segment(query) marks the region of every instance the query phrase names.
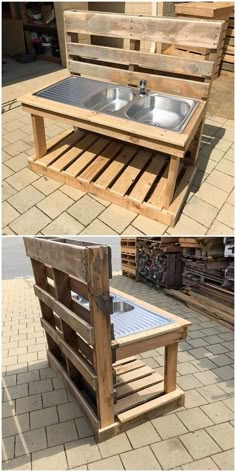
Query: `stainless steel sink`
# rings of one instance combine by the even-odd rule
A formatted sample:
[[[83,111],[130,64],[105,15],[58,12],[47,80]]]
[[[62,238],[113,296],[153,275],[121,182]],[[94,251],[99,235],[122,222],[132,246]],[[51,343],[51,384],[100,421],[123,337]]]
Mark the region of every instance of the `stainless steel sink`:
[[[114,336],[115,339],[137,333],[146,330],[164,326],[174,323],[173,320],[148,310],[142,307],[137,303],[130,304],[127,299],[114,294],[111,294],[113,309],[110,319],[113,326]],[[89,301],[83,297],[73,292],[71,292],[73,298],[85,308],[89,310]]]
[[[134,309],[134,306],[124,301],[113,301],[113,313],[121,313],[128,312]]]
[[[121,86],[78,76],[71,76],[36,93],[36,95],[58,103],[62,103],[110,114],[127,120],[131,120],[149,125],[171,130],[177,132],[182,132],[198,105],[200,101],[160,93],[148,92],[144,95],[140,95],[140,89],[127,86]]]
[[[136,100],[126,111],[126,116],[130,119],[146,124],[163,128],[175,131],[181,131],[185,127],[193,112],[197,104],[196,100],[178,98],[157,94],[150,93],[150,94]]]
[[[111,87],[100,92],[96,94],[91,98],[85,102],[85,106],[89,108],[97,111],[101,111],[107,113],[112,113],[121,109],[126,106],[129,102],[133,100],[136,94],[133,90],[126,87]]]
[[[134,309],[134,307],[130,304],[124,300],[122,300],[116,297],[112,296],[113,302],[113,313],[123,313],[128,312]],[[72,293],[72,297],[76,299],[80,305],[89,310],[89,301],[85,298],[81,296],[77,295],[73,292]]]

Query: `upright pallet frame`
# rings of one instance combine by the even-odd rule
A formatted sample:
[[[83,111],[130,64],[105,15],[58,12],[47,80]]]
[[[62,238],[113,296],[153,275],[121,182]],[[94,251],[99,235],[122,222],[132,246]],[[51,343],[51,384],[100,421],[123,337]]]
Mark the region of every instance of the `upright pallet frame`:
[[[136,280],[137,280],[137,238],[128,238],[124,237],[122,238],[121,239],[121,265],[122,275],[126,275]]]
[[[111,291],[155,313],[168,317],[173,323],[115,339],[113,333],[110,317],[112,310],[112,299],[110,295],[109,280],[111,273],[111,257],[109,247],[61,238],[35,238],[25,237],[24,241],[27,254],[31,260],[35,280],[34,291],[39,300],[42,315],[41,323],[46,333],[49,364],[58,371],[85,413],[97,437],[101,441],[125,430],[132,425],[140,423],[182,405],[184,400],[184,392],[176,387],[177,356],[178,342],[186,338],[189,322],[176,316],[126,295],[116,290]],[[165,345],[165,369],[164,378],[135,357],[139,353]],[[72,291],[90,301],[88,310],[72,297]]]
[[[159,17],[146,17],[118,14],[78,11],[74,10],[65,12],[65,24],[68,64],[70,74],[94,77],[115,84],[138,86],[140,79],[146,78],[150,90],[199,100],[199,104],[182,133],[171,131],[96,111],[52,101],[32,94],[20,98],[24,110],[32,114],[32,120],[36,153],[29,161],[29,167],[36,172],[72,186],[94,194],[109,201],[171,226],[175,225],[188,194],[189,188],[197,170],[199,149],[215,65],[216,55],[223,31],[223,22]],[[210,60],[190,59],[140,51],[141,42],[146,40],[155,43],[164,43],[206,48],[211,51]],[[85,34],[90,37],[99,36],[128,39],[130,44],[130,50],[79,43],[80,36]],[[63,133],[46,144],[44,122],[45,118],[63,121],[80,129],[77,133]]]

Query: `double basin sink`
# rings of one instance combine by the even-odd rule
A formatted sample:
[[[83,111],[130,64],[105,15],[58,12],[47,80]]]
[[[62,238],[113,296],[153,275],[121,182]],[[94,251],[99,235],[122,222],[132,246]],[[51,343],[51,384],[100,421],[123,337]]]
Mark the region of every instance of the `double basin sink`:
[[[96,111],[129,120],[160,128],[181,133],[200,102],[192,99],[154,92],[127,86],[121,86],[79,76],[73,76],[73,75],[35,93],[35,95],[51,100]]]
[[[165,95],[160,93],[148,92],[143,95],[140,94],[139,91],[129,87],[119,86],[112,86],[97,93],[87,100],[84,105],[87,108],[97,111],[128,119],[145,124],[162,128],[178,132],[182,132],[198,104],[196,100],[191,99],[174,97],[169,95]]]

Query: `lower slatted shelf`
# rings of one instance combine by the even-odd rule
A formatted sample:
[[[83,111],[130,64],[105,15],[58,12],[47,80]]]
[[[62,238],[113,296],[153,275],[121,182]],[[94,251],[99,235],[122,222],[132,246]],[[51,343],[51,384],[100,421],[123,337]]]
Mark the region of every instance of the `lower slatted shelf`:
[[[99,420],[88,401],[74,383],[60,363],[50,351],[48,351],[48,357],[49,363],[62,377],[66,385],[74,396],[87,416],[94,431],[99,441],[102,441],[119,433],[126,430],[132,426],[138,424],[183,405],[184,397],[182,390],[177,389],[169,393],[164,393],[164,381],[163,376],[155,372],[142,361],[138,359],[134,356],[129,358],[124,359],[113,364],[114,384],[114,423],[106,427],[101,429],[99,424]]]
[[[39,159],[32,158],[29,162],[29,167],[38,173],[93,194],[150,218],[156,219],[167,225],[174,225],[188,193],[188,189],[196,171],[196,166],[190,165],[186,167],[180,165],[173,201],[167,210],[164,206],[169,168],[170,156],[129,144],[93,133],[80,130],[74,131],[67,130],[59,135],[57,141],[54,137],[48,144],[48,150],[46,155]]]

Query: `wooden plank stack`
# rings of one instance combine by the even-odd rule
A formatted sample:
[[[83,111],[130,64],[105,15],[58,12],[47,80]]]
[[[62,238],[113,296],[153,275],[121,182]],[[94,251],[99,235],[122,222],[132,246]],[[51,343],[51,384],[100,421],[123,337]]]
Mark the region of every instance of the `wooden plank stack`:
[[[223,52],[221,66],[221,71],[225,71],[223,72],[231,76],[234,72],[234,40],[235,42],[234,35],[234,13],[232,13],[227,24],[227,27],[225,40],[223,48]]]
[[[214,78],[219,76],[221,70],[233,72],[234,70],[234,2],[188,2],[186,3],[175,3],[175,12],[177,16],[184,17],[196,17],[200,19],[223,20],[226,22],[225,23],[217,53],[214,59],[215,65]],[[163,53],[170,54],[175,50],[176,54],[187,57],[199,56],[199,59],[208,60],[213,60],[209,49],[181,47],[177,46],[172,46]]]
[[[234,325],[234,262],[232,257],[224,257],[227,238],[215,237],[210,237],[206,238],[196,238],[196,242],[187,242],[188,238],[179,238],[184,249],[184,245],[188,245],[183,257],[184,261],[183,282],[184,287],[180,290],[167,290],[168,294],[182,301],[195,310],[216,321],[232,329]],[[194,246],[198,243],[198,248],[194,250]],[[197,250],[199,253],[188,252]],[[194,245],[191,249],[188,246]],[[194,238],[189,238],[190,241]]]
[[[200,284],[199,286],[186,288],[178,291],[172,289],[170,290],[166,290],[166,293],[179,300],[185,303],[194,310],[204,315],[210,319],[214,320],[222,324],[230,329],[234,329],[234,313],[233,298],[230,299],[231,293],[221,288],[217,288],[214,286],[209,285],[212,289],[208,290],[208,284]],[[226,305],[225,300],[229,301]]]
[[[198,251],[194,253],[188,253],[184,252],[184,262],[183,281],[184,285],[194,285],[204,281],[213,282],[216,284],[221,286],[224,282],[225,274],[225,270],[228,265],[228,260],[224,256],[224,247],[223,238],[217,237],[208,237],[206,238],[198,238],[197,242],[198,246]],[[188,243],[182,242],[183,245]]]

